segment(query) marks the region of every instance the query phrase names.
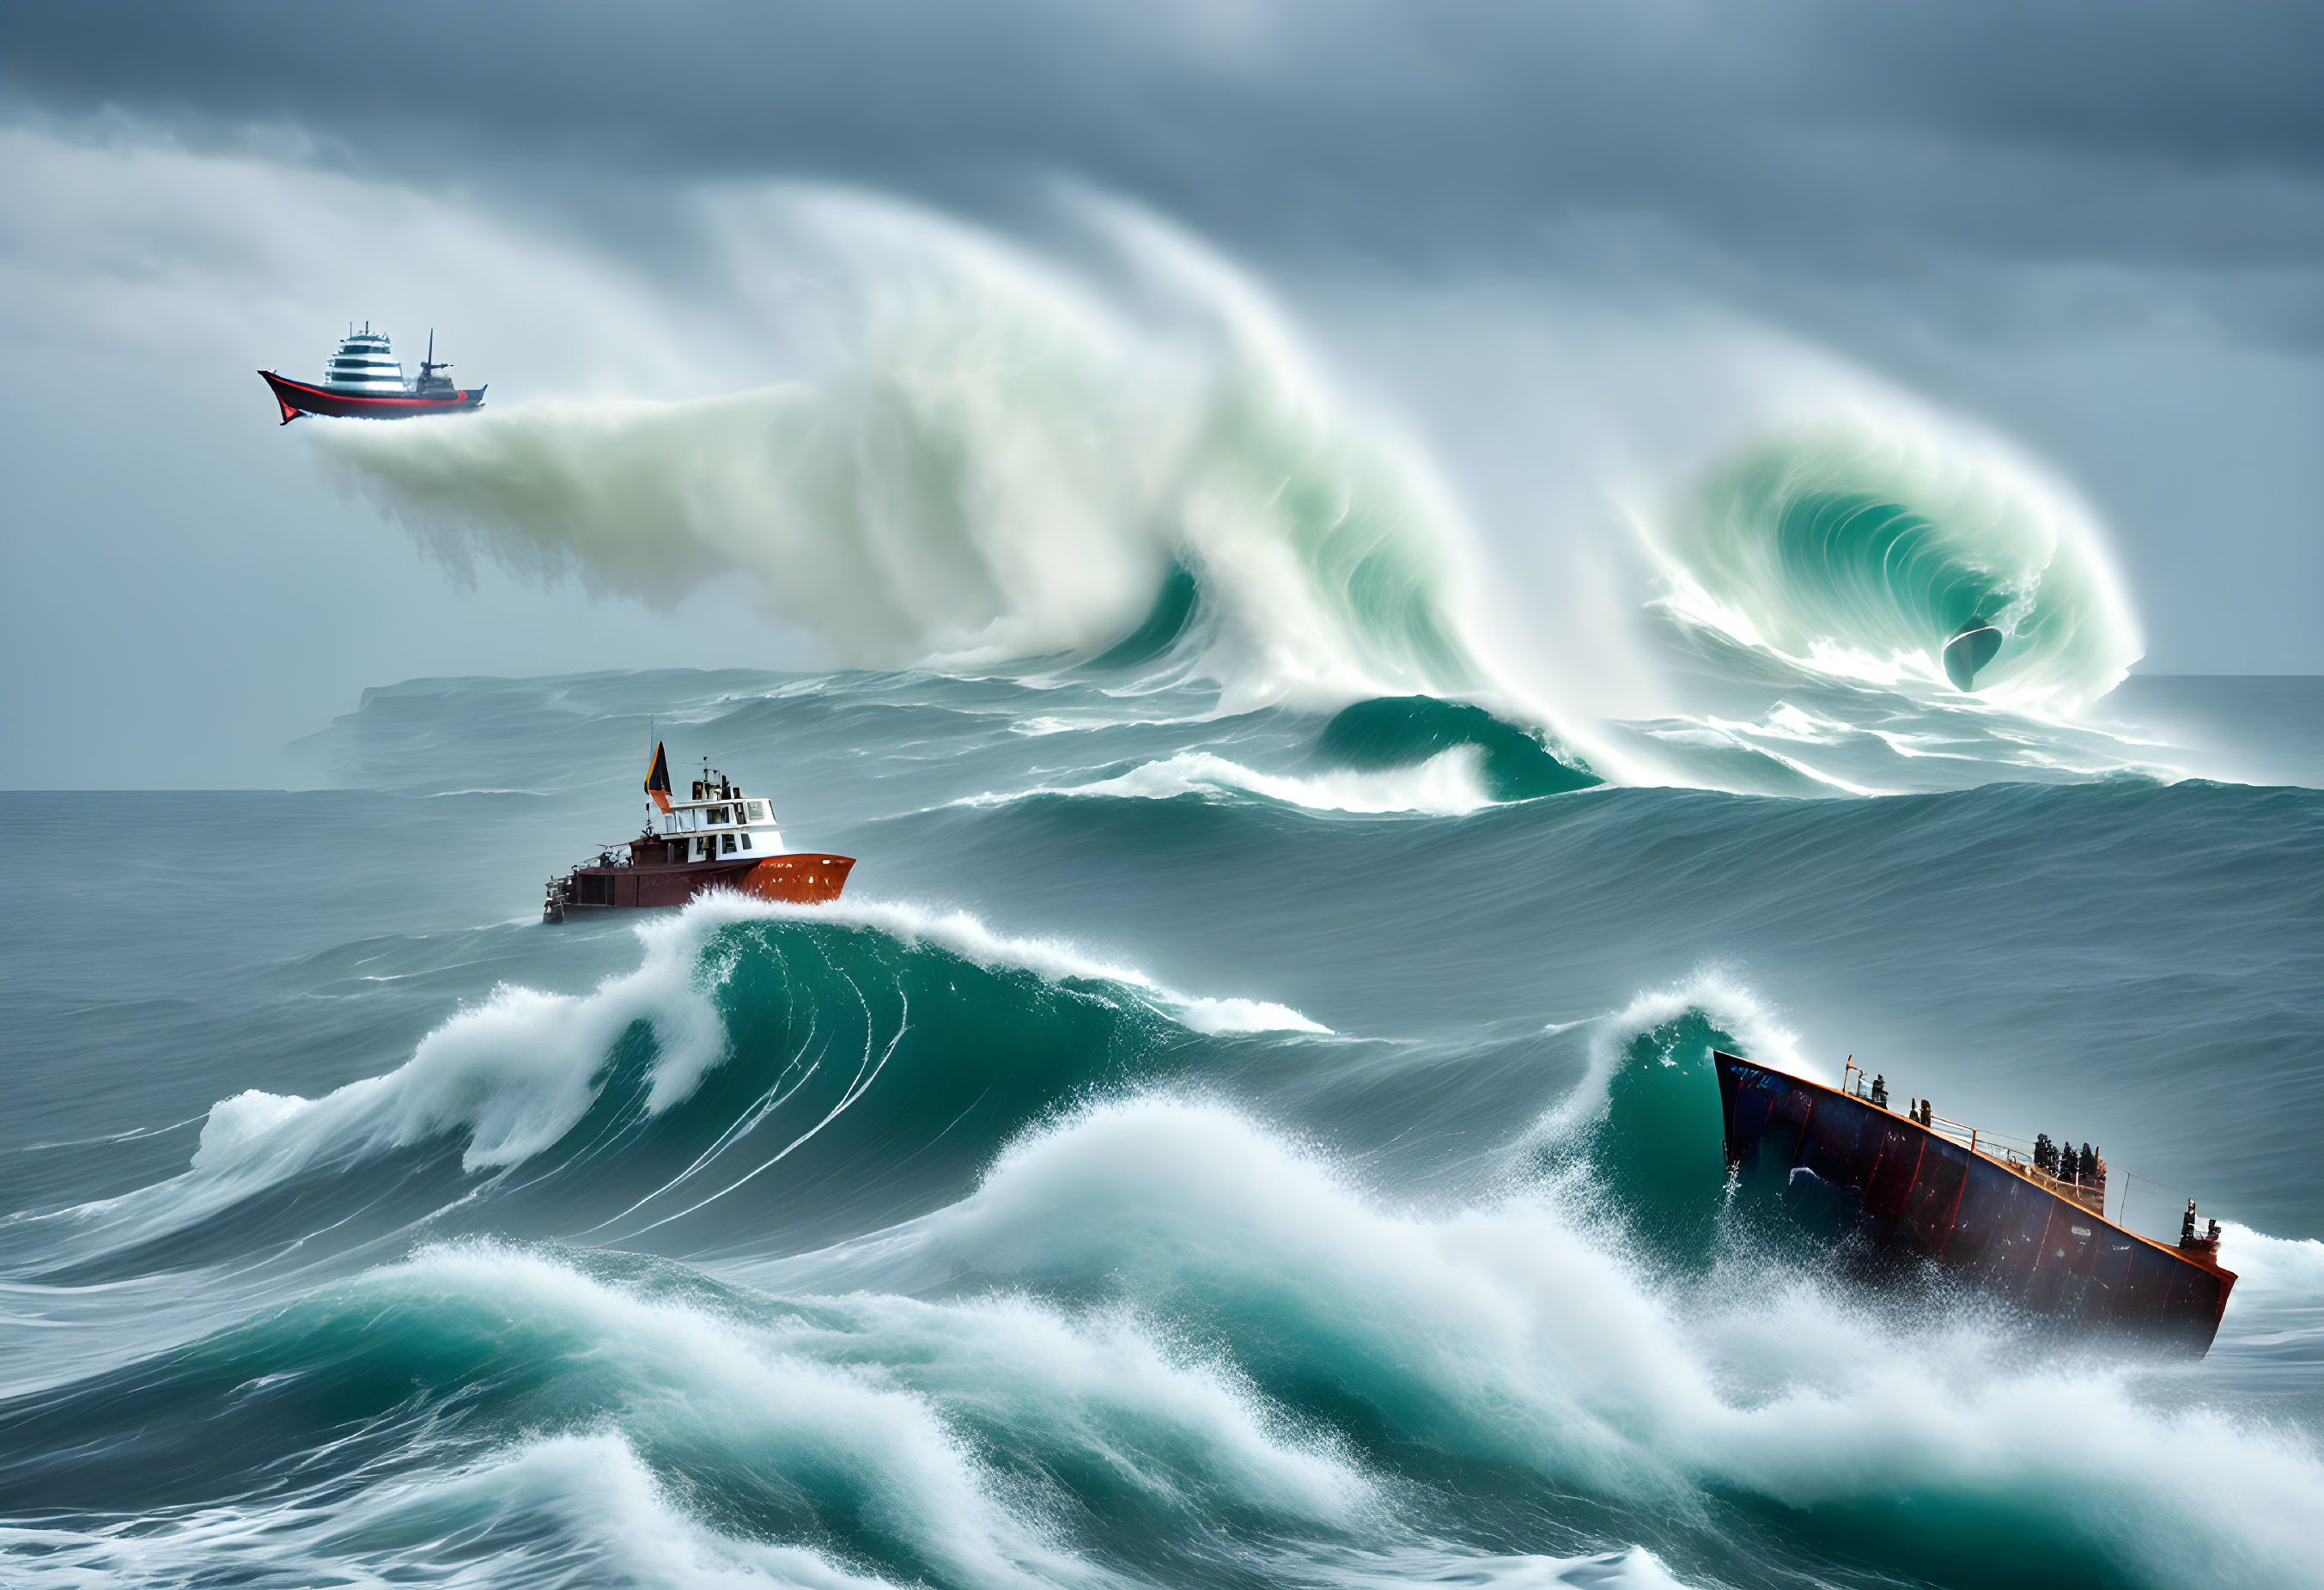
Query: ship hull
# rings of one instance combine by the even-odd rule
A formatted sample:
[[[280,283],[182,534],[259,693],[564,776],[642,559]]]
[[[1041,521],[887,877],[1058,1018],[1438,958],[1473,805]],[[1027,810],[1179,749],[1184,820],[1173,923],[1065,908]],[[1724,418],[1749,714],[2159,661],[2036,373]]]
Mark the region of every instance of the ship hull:
[[[259,371],[273,393],[286,425],[302,413],[331,417],[377,419],[402,419],[426,415],[475,411],[483,403],[486,388],[454,389],[440,393],[373,395],[341,393],[282,377],[271,371]]]
[[[854,864],[853,858],[825,854],[788,854],[739,864],[600,866],[576,868],[563,880],[544,911],[549,920],[559,920],[567,913],[681,905],[710,890],[722,889],[781,903],[818,903],[838,899]]]
[[[2099,1330],[2153,1339],[2200,1356],[2209,1349],[2236,1278],[2201,1253],[2163,1246],[1931,1128],[1846,1094],[1715,1051],[1729,1159],[1747,1188],[1764,1188],[1836,1212],[1841,1226],[1881,1246],[1924,1257],[2029,1309]]]

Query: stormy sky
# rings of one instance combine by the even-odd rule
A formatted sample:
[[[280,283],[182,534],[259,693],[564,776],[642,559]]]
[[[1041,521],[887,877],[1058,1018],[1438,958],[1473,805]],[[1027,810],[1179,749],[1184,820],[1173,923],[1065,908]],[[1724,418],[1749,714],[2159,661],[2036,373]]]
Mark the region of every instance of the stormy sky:
[[[1533,522],[1576,511],[1581,455],[1549,439],[1617,407],[1633,430],[1687,411],[1740,347],[1848,368],[2006,437],[2078,488],[2110,533],[2144,627],[2151,672],[2324,672],[2324,14],[2312,5],[1869,4],[120,4],[17,0],[0,13],[0,569],[12,614],[0,652],[0,783],[65,787],[281,781],[281,747],[354,707],[362,686],[424,674],[800,663],[807,655],[715,593],[661,612],[493,568],[448,570],[276,435],[256,365],[315,366],[347,316],[391,315],[402,353],[455,309],[462,373],[518,400],[632,367],[641,393],[777,375],[682,329],[689,308],[718,295],[684,196],[769,181],[842,185],[1045,247],[1074,248],[1062,196],[1102,196],[1177,226],[1260,283],[1348,384],[1422,440],[1488,538],[1572,548]],[[594,305],[596,321],[544,332],[552,305]]]

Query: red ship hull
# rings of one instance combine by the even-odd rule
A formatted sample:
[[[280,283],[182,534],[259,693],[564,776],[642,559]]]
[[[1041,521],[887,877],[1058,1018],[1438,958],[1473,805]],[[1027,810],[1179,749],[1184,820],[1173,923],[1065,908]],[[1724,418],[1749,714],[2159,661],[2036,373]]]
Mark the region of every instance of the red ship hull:
[[[375,419],[401,419],[426,415],[475,411],[482,405],[486,389],[448,389],[441,392],[407,393],[391,396],[355,394],[337,392],[286,378],[268,370],[258,371],[274,394],[285,425],[303,413],[332,417]]]
[[[791,903],[819,903],[839,898],[855,859],[827,854],[788,854],[754,861],[579,867],[562,880],[545,913],[553,920],[567,911],[678,906],[712,889],[724,889],[774,901]]]
[[[1791,1197],[1806,1196],[1800,1179],[1821,1184],[1849,1227],[1875,1243],[1923,1255],[2034,1311],[2100,1328],[2159,1338],[2200,1356],[2211,1345],[2236,1276],[2218,1267],[2208,1246],[2172,1249],[2121,1227],[2085,1204],[2052,1192],[2026,1174],[1918,1123],[1849,1095],[1714,1050],[1725,1123],[1727,1157],[1748,1186],[1764,1186]]]

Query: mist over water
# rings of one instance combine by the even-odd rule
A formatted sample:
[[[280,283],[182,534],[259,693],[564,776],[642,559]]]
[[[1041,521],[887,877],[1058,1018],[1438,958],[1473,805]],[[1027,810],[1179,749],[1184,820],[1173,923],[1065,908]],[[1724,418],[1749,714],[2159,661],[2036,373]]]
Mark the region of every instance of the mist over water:
[[[1201,680],[1227,713],[1279,703],[1315,709],[1416,693],[1472,698],[1604,777],[1794,793],[1956,787],[2005,760],[2028,774],[2190,771],[2153,748],[2076,721],[2140,656],[2139,627],[2089,510],[2009,448],[1859,379],[1803,364],[1765,397],[1727,402],[1711,454],[1676,452],[1632,521],[1646,580],[1570,635],[1557,595],[1511,587],[1510,541],[1603,534],[1597,523],[1486,524],[1379,404],[1351,402],[1286,315],[1228,263],[1148,217],[1093,201],[1076,211],[1085,249],[1038,249],[890,202],[836,191],[774,191],[719,209],[721,263],[755,297],[733,333],[784,350],[801,374],[779,384],[678,401],[549,399],[501,405],[450,426],[337,428],[317,438],[327,468],[456,565],[476,557],[665,606],[707,588],[735,589],[842,662],[888,668],[918,661],[1028,675],[1143,651],[1151,681]],[[1613,705],[1646,695],[1673,703],[1674,722],[1626,720]],[[1634,632],[1618,654],[1591,641],[1609,624]],[[1489,605],[1535,633],[1513,648]],[[814,295],[764,287],[807,278]]]
[[[827,650],[830,670],[420,679],[380,688],[301,746],[323,787],[299,792],[0,799],[21,826],[63,831],[23,860],[40,911],[0,920],[0,1021],[35,1056],[0,1142],[0,1577],[30,1584],[2043,1585],[2312,1583],[2324,1485],[2324,1179],[2310,1151],[2324,1014],[2324,799],[2301,736],[2315,695],[2220,685],[2193,717],[2120,682],[2141,630],[2091,513],[2040,467],[1961,424],[1834,386],[1821,413],[1747,412],[1637,501],[1645,579],[1621,615],[1667,713],[1623,716],[1640,692],[1507,643],[1489,610],[1554,605],[1405,430],[1334,381],[1281,311],[1225,263],[1152,221],[1092,206],[1086,253],[1001,238],[884,200],[788,190],[724,201],[722,268],[770,295],[731,324],[772,326],[812,283],[820,339],[781,380],[498,403],[469,421],[316,431],[324,466],[452,563],[480,557],[650,605],[725,590]],[[2237,1288],[2212,1355],[2196,1364],[2070,1339],[1930,1275],[1886,1290],[1728,1183],[1711,1049],[1829,1077],[1850,1057],[1958,1118],[2094,1141],[2134,1184],[2125,1219],[2169,1238],[2182,1184],[2225,1220]],[[624,833],[656,739],[773,799],[791,844],[860,858],[844,901],[792,909],[716,896],[677,911],[540,925],[540,880]]]

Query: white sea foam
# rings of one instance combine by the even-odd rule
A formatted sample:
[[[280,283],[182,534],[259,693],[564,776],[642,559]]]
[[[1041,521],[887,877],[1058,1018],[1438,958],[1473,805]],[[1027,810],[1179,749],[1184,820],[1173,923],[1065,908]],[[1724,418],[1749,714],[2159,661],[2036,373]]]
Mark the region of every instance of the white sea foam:
[[[1075,1315],[1006,1293],[943,1304],[876,1294],[807,1300],[766,1316],[589,1278],[552,1257],[485,1243],[441,1247],[360,1280],[355,1296],[481,1317],[554,1344],[569,1362],[613,1364],[610,1423],[632,1441],[719,1451],[780,1471],[819,1468],[845,1475],[848,1491],[915,1548],[983,1582],[1007,1561],[1078,1575],[955,1428],[954,1411],[1004,1416],[1011,1434],[1056,1460],[1100,1459],[1159,1504],[1176,1510],[1231,1502],[1309,1521],[1346,1523],[1373,1502],[1374,1487],[1336,1447],[1280,1415],[1228,1368],[1173,1345],[1134,1315],[1118,1310]]]
[[[1696,1286],[1652,1281],[1608,1249],[1605,1227],[1524,1199],[1433,1219],[1383,1208],[1317,1160],[1221,1105],[1151,1099],[1101,1106],[1028,1137],[1007,1154],[977,1194],[917,1229],[931,1260],[989,1274],[1102,1283],[1131,1304],[1165,1296],[1222,1311],[1231,1351],[1323,1369],[1335,1386],[1379,1409],[1403,1437],[1537,1471],[1552,1481],[1686,1515],[1710,1489],[1756,1494],[1787,1507],[1883,1507],[1909,1495],[1893,1527],[1909,1532],[1916,1515],[2037,1538],[2140,1583],[2310,1583],[2312,1520],[2324,1514],[2324,1460],[2297,1436],[2194,1404],[2157,1410],[2132,1393],[2133,1371],[2096,1359],[2025,1370],[1975,1324],[1904,1328],[1807,1284],[1724,1274]],[[2072,1461],[2059,1462],[2052,1437],[2074,1431]]]
[[[1045,249],[889,199],[825,186],[717,184],[667,194],[657,236],[688,264],[682,295],[568,234],[530,229],[507,210],[289,161],[17,128],[0,132],[0,162],[24,179],[21,292],[50,317],[131,350],[161,327],[213,352],[299,333],[302,284],[345,275],[346,237],[374,224],[450,242],[429,264],[429,291],[493,336],[541,397],[420,427],[296,427],[290,436],[455,563],[482,556],[666,607],[706,587],[754,594],[788,651],[804,627],[841,660],[1041,670],[1117,641],[1147,614],[1175,560],[1195,574],[1203,604],[1172,677],[1217,679],[1226,706],[1282,699],[1332,706],[1368,694],[1499,689],[1565,718],[1560,735],[1614,780],[1722,783],[1724,760],[1643,754],[1590,720],[1705,714],[1647,653],[1635,622],[1650,594],[1604,546],[1603,500],[1622,499],[1663,565],[1670,605],[1760,658],[1946,699],[1927,635],[1866,581],[1803,578],[1730,496],[1702,492],[1704,459],[1775,448],[1795,485],[1865,493],[1930,516],[1962,569],[1994,577],[2013,633],[1979,693],[2063,714],[2102,690],[2136,651],[2138,629],[2090,510],[2037,462],[1832,357],[1769,334],[1686,317],[1630,348],[1605,343],[1603,305],[1589,316],[1601,353],[1567,363],[1578,441],[1557,461],[1558,490],[1598,506],[1546,537],[1536,504],[1476,536],[1461,495],[1395,421],[1362,409],[1250,280],[1168,226],[1100,199],[1069,206],[1093,248]],[[125,268],[156,228],[191,240],[165,277]],[[1805,755],[1803,764],[1866,789],[1891,787]],[[1636,412],[1614,421],[1606,396],[1619,386]],[[1507,324],[1496,318],[1491,357],[1508,360]]]
[[[2067,486],[2003,443],[1901,398],[1864,393],[1846,410],[1777,430],[1710,473],[1679,503],[1641,528],[1664,566],[1666,605],[1690,621],[1828,676],[1891,689],[1906,687],[2037,711],[2078,711],[2117,684],[2142,651],[2139,630],[2094,516]],[[1939,659],[1947,641],[1971,617],[1999,626],[2001,649],[1978,673],[1972,698],[1952,687]]]
[[[591,994],[573,997],[503,985],[480,1007],[461,1012],[427,1036],[403,1067],[311,1100],[251,1091],[215,1105],[193,1160],[193,1170],[222,1192],[338,1155],[406,1147],[456,1131],[466,1135],[464,1167],[473,1172],[502,1169],[532,1157],[573,1129],[595,1099],[616,1040],[640,1021],[650,1026],[659,1047],[647,1107],[657,1114],[690,1094],[706,1071],[724,1056],[725,1034],[709,994],[716,975],[700,957],[717,920],[710,914],[684,913],[640,926],[646,956],[638,970],[609,979]]]
[[[1634,1547],[1578,1558],[1558,1558],[1536,1554],[1489,1554],[1440,1547],[1332,1554],[1311,1550],[1301,1562],[1284,1564],[1284,1578],[1314,1578],[1346,1590],[1407,1590],[1414,1585],[1454,1585],[1495,1590],[1547,1590],[1553,1586],[1573,1586],[1577,1590],[1684,1590],[1651,1550]]]
[[[1799,1058],[1795,1040],[1753,991],[1718,968],[1705,968],[1670,985],[1637,994],[1626,1007],[1591,1022],[1588,1068],[1582,1081],[1545,1115],[1530,1135],[1535,1141],[1563,1138],[1603,1117],[1609,1102],[1609,1085],[1618,1069],[1628,1061],[1624,1048],[1631,1038],[1698,1011],[1732,1036],[1743,1050],[1796,1075],[1817,1080],[1825,1079],[1825,1068]]]
[[[791,907],[721,891],[638,925],[643,963],[584,995],[565,995],[506,985],[430,1032],[403,1066],[312,1099],[249,1089],[212,1106],[187,1174],[116,1198],[79,1206],[59,1218],[112,1225],[125,1238],[154,1220],[174,1225],[204,1215],[299,1171],[453,1136],[464,1137],[463,1167],[473,1174],[503,1170],[533,1158],[571,1132],[600,1095],[617,1040],[641,1021],[651,1030],[657,1046],[643,1102],[648,1115],[659,1115],[687,1098],[728,1055],[728,1037],[712,995],[734,969],[735,957],[707,954],[715,934],[732,924],[770,920],[815,921],[882,934],[908,948],[925,942],[982,967],[1023,969],[1048,980],[1100,983],[1193,1031],[1211,1035],[1276,1031],[1327,1034],[1330,1030],[1281,1003],[1182,994],[1131,966],[1108,963],[1061,940],[1005,937],[965,911],[872,900]]]
[[[1472,671],[1462,642],[1459,516],[1424,459],[1378,421],[1357,421],[1333,396],[1277,311],[1223,263],[1149,218],[1092,201],[1084,213],[1128,279],[1111,283],[936,214],[859,193],[794,186],[705,192],[688,212],[702,257],[741,306],[733,336],[776,349],[788,324],[823,327],[829,345],[792,360],[798,379],[683,402],[546,400],[497,406],[460,422],[319,437],[330,465],[456,561],[476,552],[667,605],[713,582],[742,581],[772,615],[817,633],[835,658],[873,665],[986,666],[1104,647],[1139,624],[1174,562],[1194,569],[1204,592],[1197,672],[1222,684],[1225,707],[1461,687]],[[808,315],[783,285],[816,281]]]
[[[698,1521],[618,1434],[596,1433],[542,1437],[450,1473],[386,1483],[317,1508],[301,1497],[272,1507],[219,1506],[152,1522],[133,1535],[56,1529],[0,1528],[16,1585],[78,1589],[104,1585],[198,1585],[256,1573],[285,1583],[351,1583],[466,1585],[619,1583],[661,1590],[733,1585],[792,1590],[878,1590],[890,1582],[842,1567],[813,1549],[722,1534]],[[510,1542],[498,1548],[449,1545],[481,1534]]]
[[[724,1534],[704,1524],[639,1454],[630,1434],[601,1425],[586,1430],[535,1436],[451,1468],[422,1466],[337,1492],[325,1507],[299,1493],[272,1507],[224,1504],[156,1517],[134,1532],[0,1529],[0,1545],[37,1548],[10,1553],[12,1583],[201,1585],[256,1571],[286,1583],[346,1582],[482,1585],[617,1583],[670,1587],[772,1585],[803,1590],[872,1590],[887,1582],[839,1565],[812,1548]],[[707,1315],[646,1307],[522,1254],[481,1247],[436,1253],[356,1284],[387,1305],[428,1288],[448,1307],[521,1314],[525,1328],[573,1331],[567,1342],[619,1343],[631,1373],[642,1383],[692,1375],[697,1393],[716,1389],[724,1399],[694,1406],[739,1424],[770,1415],[796,1452],[835,1446],[854,1456],[871,1502],[927,1536],[934,1556],[980,1585],[1025,1583],[1020,1567],[1056,1555],[976,1488],[975,1475],[945,1432],[905,1398],[810,1364],[760,1363],[733,1330]],[[1077,1571],[1041,1582],[1087,1582]]]
[[[881,931],[907,945],[927,940],[979,966],[1021,967],[1055,982],[1073,979],[1109,983],[1144,994],[1158,1009],[1193,1029],[1211,1035],[1238,1032],[1291,1031],[1326,1034],[1332,1030],[1280,1003],[1237,998],[1216,999],[1185,994],[1167,988],[1136,968],[1095,958],[1076,946],[1059,940],[1000,935],[967,911],[907,902],[860,900],[808,907],[771,904],[729,894],[709,896],[691,908],[721,920],[770,918],[840,920]]]
[[[0,1541],[41,1548],[12,1558],[63,1585],[133,1564],[146,1582],[205,1583],[229,1563],[300,1580],[368,1572],[419,1583],[759,1584],[853,1590],[887,1583],[862,1565],[900,1561],[900,1578],[981,1587],[1121,1584],[1061,1539],[1042,1493],[988,1462],[978,1432],[1000,1419],[1009,1437],[1059,1467],[1092,1469],[1187,1536],[1210,1530],[1220,1508],[1336,1530],[1363,1525],[1380,1503],[1376,1486],[1334,1443],[1283,1416],[1237,1375],[1120,1310],[1075,1315],[1005,1294],[945,1304],[873,1295],[770,1305],[598,1280],[543,1254],[481,1242],[441,1247],[360,1277],[307,1306],[330,1343],[350,1310],[366,1320],[368,1352],[426,1351],[433,1331],[451,1328],[521,1359],[527,1378],[556,1384],[570,1428],[531,1430],[488,1456],[453,1466],[391,1467],[364,1487],[337,1487],[327,1507],[220,1508],[159,1521],[130,1539],[64,1531],[0,1531]],[[799,1544],[742,1536],[704,1521],[703,1493],[724,1468],[782,1494],[844,1538],[848,1564]]]
[[[1478,753],[1474,746],[1457,746],[1414,766],[1373,772],[1341,771],[1305,776],[1263,773],[1208,752],[1185,752],[1110,778],[1073,785],[1045,785],[1012,794],[986,794],[965,798],[955,805],[989,806],[1044,795],[1156,800],[1242,793],[1313,810],[1370,814],[1406,811],[1433,815],[1462,815],[1494,804],[1480,781]]]
[[[950,1576],[975,1585],[1085,1582],[1094,1576],[1002,1501],[984,1467],[926,1397],[844,1364],[822,1364],[779,1330],[757,1329],[687,1301],[657,1299],[598,1282],[540,1256],[481,1244],[432,1252],[359,1283],[387,1306],[418,1296],[427,1308],[466,1312],[494,1321],[576,1364],[603,1359],[612,1368],[595,1382],[611,1426],[632,1443],[673,1442],[774,1470],[816,1474],[876,1531],[899,1541]]]
[[[2311,1359],[2324,1354],[2324,1240],[2276,1238],[2234,1222],[2223,1222],[2223,1248],[2227,1262],[2239,1277],[2229,1305],[2233,1327],[2213,1355],[2225,1359],[2295,1354]]]

